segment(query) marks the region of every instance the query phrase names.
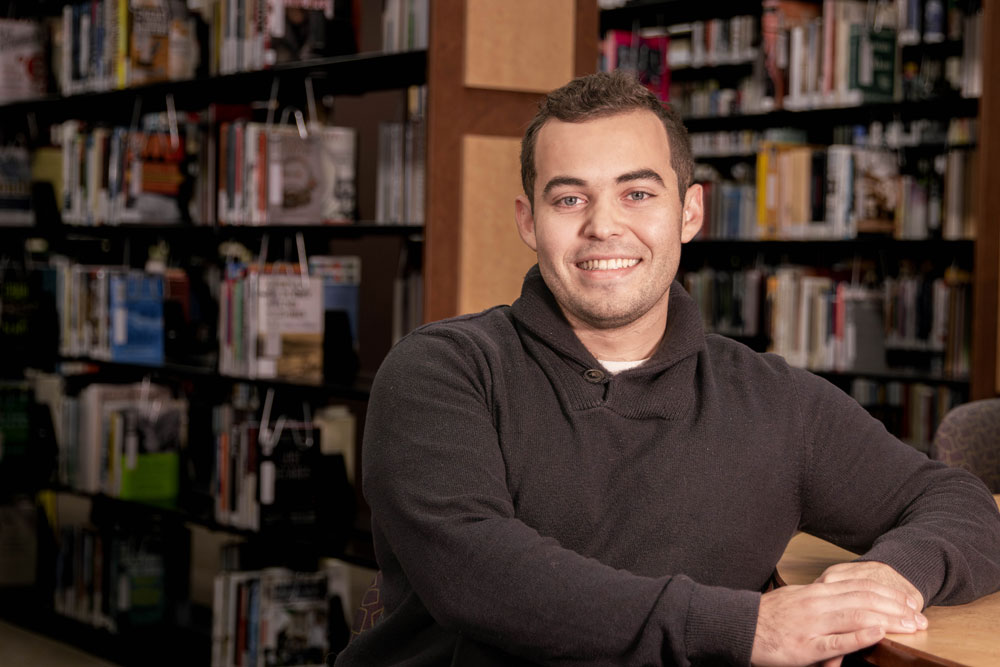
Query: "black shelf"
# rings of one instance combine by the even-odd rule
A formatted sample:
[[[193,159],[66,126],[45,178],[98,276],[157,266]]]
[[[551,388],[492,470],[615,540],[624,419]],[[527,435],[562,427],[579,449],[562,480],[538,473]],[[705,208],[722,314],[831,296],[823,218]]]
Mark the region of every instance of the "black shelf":
[[[212,367],[173,363],[168,362],[160,366],[130,363],[75,356],[59,356],[59,363],[75,363],[92,364],[101,367],[101,374],[122,375],[132,377],[145,375],[186,379],[201,383],[206,382],[229,385],[239,383],[251,384],[260,387],[322,395],[334,398],[349,400],[368,401],[373,378],[361,373],[351,385],[331,383],[315,384],[301,383],[288,380],[269,378],[250,378],[219,373],[217,369]],[[72,377],[87,377],[91,375],[87,373],[72,374]]]
[[[782,239],[696,239],[685,245],[686,249],[702,246],[726,250],[747,250],[761,247],[781,251],[793,251],[821,247],[828,252],[851,251],[861,249],[869,249],[880,250],[891,249],[903,252],[913,252],[921,250],[937,250],[943,248],[956,252],[972,252],[975,241],[966,239],[951,240],[933,239],[897,239],[891,236],[870,234],[851,239],[804,239],[800,240]]]
[[[798,110],[783,109],[762,113],[707,117],[703,116],[683,118],[689,132],[700,132],[757,129],[784,127],[802,128],[808,130],[822,128],[828,131],[834,127],[890,120],[939,119],[944,120],[959,117],[974,117],[978,116],[979,98],[956,97],[911,101],[870,103],[853,107],[835,107]]]
[[[270,537],[267,533],[218,522],[213,516],[203,512],[198,512],[174,503],[144,501],[119,498],[102,493],[95,493],[84,491],[63,485],[53,485],[48,489],[55,493],[66,494],[82,498],[113,508],[115,514],[127,516],[140,520],[147,519],[152,516],[158,516],[175,523],[196,525],[214,532],[220,532],[244,538],[249,541],[256,540],[271,541]],[[306,556],[334,557],[349,563],[373,569],[377,568],[371,543],[371,533],[355,528],[347,540],[343,550],[333,553],[308,554],[308,544],[299,544],[300,549]]]
[[[975,241],[969,240],[944,240],[938,239],[906,240],[880,235],[864,235],[854,239],[828,240],[784,240],[696,239],[684,246],[681,258],[682,267],[689,269],[705,263],[721,266],[733,258],[742,258],[753,261],[802,263],[831,267],[834,262],[860,258],[877,259],[881,262],[910,262],[918,266],[928,262],[939,268],[953,263],[970,270],[974,262]]]
[[[223,100],[228,104],[245,103],[269,100],[274,79],[279,80],[279,94],[284,102],[290,96],[304,96],[304,81],[312,78],[317,99],[324,95],[359,95],[374,91],[399,89],[426,83],[427,54],[425,50],[392,53],[373,52],[325,58],[278,65],[270,69],[185,80],[158,82],[124,89],[76,94],[66,96],[54,95],[0,105],[0,117],[21,117],[31,112],[44,121],[71,115],[75,118],[105,122],[130,122],[135,102],[142,99],[142,112],[165,110],[167,93],[172,95],[177,108],[191,110],[205,108],[214,101]]]
[[[207,665],[211,655],[211,611],[199,608],[191,610],[191,621],[187,624],[163,623],[143,628],[135,628],[116,633],[55,612],[50,600],[41,598],[45,594],[31,587],[0,587],[0,618],[16,626],[73,646],[115,664],[124,665],[145,665],[151,667],[173,667],[177,665]]]
[[[137,223],[96,225],[51,224],[47,225],[0,225],[0,236],[15,237],[77,238],[170,237],[178,236],[203,240],[215,239],[222,240],[234,237],[246,237],[259,238],[262,234],[287,235],[301,233],[307,236],[321,236],[325,238],[356,238],[366,236],[395,236],[422,237],[425,227],[419,224],[384,224],[372,221],[362,221],[355,223],[311,225],[222,225]]]
[[[860,370],[829,371],[819,370],[810,370],[815,374],[835,382],[839,380],[867,379],[879,382],[891,382],[922,383],[932,385],[942,385],[967,390],[970,382],[968,377],[952,376],[908,370],[887,370],[871,372]]]
[[[600,11],[600,34],[612,29],[629,30],[636,26],[644,27],[672,25],[692,21],[746,15],[760,15],[761,4],[756,5],[737,0],[712,0],[700,2],[690,2],[686,0],[636,0],[622,7]]]
[[[687,66],[671,68],[670,73],[671,81],[694,81],[708,79],[718,79],[729,81],[750,75],[755,61],[749,60],[739,62],[697,66]]]

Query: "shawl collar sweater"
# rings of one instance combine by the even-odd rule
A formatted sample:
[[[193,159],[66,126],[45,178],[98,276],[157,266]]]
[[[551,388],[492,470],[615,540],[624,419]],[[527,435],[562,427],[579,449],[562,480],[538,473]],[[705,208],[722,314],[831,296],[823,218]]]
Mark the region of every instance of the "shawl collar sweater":
[[[375,627],[356,638],[338,658],[337,665],[509,665],[513,664],[620,665],[749,664],[760,596],[792,534],[801,529],[891,566],[913,582],[929,604],[965,602],[1000,587],[1000,515],[987,489],[969,473],[944,467],[895,439],[854,401],[822,379],[722,337],[704,334],[697,306],[677,283],[671,287],[667,325],[660,346],[645,364],[613,376],[605,372],[574,334],[535,266],[526,276],[521,297],[512,305],[422,326],[394,346],[376,376],[367,414],[363,456],[364,492],[372,510],[373,539],[383,578],[384,614]]]

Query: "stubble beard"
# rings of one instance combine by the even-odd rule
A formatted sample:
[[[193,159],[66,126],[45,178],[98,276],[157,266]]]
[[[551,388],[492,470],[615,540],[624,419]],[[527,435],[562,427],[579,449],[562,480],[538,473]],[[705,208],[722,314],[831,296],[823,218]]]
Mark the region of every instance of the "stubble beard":
[[[579,323],[596,330],[611,330],[631,324],[639,319],[653,308],[669,290],[670,282],[661,290],[658,286],[646,285],[637,293],[622,295],[616,294],[613,289],[596,290],[591,294],[578,294],[557,280],[546,280],[558,304],[571,324]]]

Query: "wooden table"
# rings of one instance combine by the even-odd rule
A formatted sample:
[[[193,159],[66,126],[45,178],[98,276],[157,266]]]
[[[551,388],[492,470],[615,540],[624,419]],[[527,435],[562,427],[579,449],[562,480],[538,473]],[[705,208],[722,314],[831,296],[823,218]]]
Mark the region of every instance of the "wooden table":
[[[865,652],[865,658],[872,663],[886,667],[898,665],[919,666],[932,665],[984,667],[1000,667],[1000,591],[968,604],[956,606],[934,606],[923,611],[929,622],[929,629],[911,635],[889,634],[879,644]],[[810,535],[798,534],[790,542],[777,568],[780,576],[787,584],[804,584],[812,582],[830,565],[855,559],[854,554]],[[1000,493],[994,497],[1000,508]]]

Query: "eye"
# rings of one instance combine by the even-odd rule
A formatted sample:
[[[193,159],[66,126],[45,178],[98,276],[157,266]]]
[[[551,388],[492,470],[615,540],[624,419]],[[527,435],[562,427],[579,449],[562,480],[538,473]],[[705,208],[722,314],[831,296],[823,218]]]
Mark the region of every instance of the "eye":
[[[642,201],[652,197],[650,193],[643,191],[636,191],[628,193],[627,198],[632,201]]]
[[[574,196],[567,196],[557,200],[557,205],[568,207],[573,207],[580,203],[580,197]]]

